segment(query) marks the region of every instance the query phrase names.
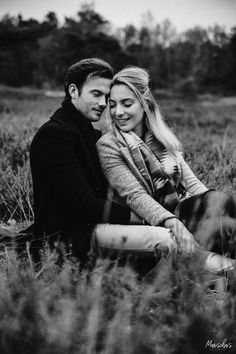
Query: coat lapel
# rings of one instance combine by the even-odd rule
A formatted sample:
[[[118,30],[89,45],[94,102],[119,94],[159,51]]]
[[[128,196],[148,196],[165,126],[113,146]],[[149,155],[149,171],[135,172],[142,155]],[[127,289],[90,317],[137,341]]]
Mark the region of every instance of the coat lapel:
[[[120,146],[120,151],[127,164],[132,172],[135,176],[143,185],[146,189],[149,194],[152,195],[153,195],[153,193],[150,187],[143,177],[141,173],[139,171],[137,167],[134,163],[128,147],[126,147],[122,146],[121,148]]]
[[[61,126],[68,132],[73,136],[76,136],[79,148],[82,152],[83,158],[86,162],[87,167],[92,175],[94,180],[94,184],[98,186],[104,185],[105,178],[103,176],[96,147],[97,134],[91,123],[86,121],[86,119],[70,102],[66,102],[66,103],[63,107],[58,109],[50,119],[54,121]]]

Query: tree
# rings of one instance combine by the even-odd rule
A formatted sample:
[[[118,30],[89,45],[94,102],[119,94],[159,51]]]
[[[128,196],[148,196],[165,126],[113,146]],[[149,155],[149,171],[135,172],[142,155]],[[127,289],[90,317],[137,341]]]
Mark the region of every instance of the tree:
[[[33,19],[23,20],[22,16],[18,14],[18,17],[10,17],[5,14],[0,24],[0,76],[3,83],[15,86],[32,84],[33,80],[33,73],[36,67],[34,59],[34,54],[37,49],[37,40],[45,33],[42,28],[41,24],[37,21]]]

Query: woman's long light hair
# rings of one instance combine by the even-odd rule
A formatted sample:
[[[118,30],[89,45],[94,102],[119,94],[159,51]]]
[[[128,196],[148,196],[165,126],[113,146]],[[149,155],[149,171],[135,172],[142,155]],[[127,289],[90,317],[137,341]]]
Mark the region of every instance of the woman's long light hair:
[[[157,140],[162,143],[167,150],[173,154],[175,154],[179,151],[181,151],[181,145],[177,138],[170,129],[167,125],[163,119],[158,106],[149,88],[149,75],[147,71],[141,68],[133,66],[128,66],[123,69],[116,74],[113,78],[111,88],[116,85],[124,84],[129,87],[132,92],[136,95],[142,106],[146,115],[146,124],[149,130],[152,131]],[[108,102],[105,114],[106,118],[107,126],[109,130],[113,130],[112,119],[110,113],[110,106]]]

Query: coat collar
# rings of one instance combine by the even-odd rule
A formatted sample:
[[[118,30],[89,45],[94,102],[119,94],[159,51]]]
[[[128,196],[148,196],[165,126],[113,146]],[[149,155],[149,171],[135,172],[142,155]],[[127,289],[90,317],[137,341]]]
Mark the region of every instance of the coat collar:
[[[83,153],[84,158],[87,162],[88,169],[93,173],[94,184],[98,186],[105,186],[105,179],[102,172],[96,147],[96,142],[98,137],[97,132],[93,127],[92,123],[83,116],[74,106],[69,100],[65,99],[62,103],[62,107],[57,110],[50,119],[56,122],[60,125],[68,132],[75,134],[79,137],[79,144],[80,148]]]
[[[55,121],[59,124],[65,128],[65,130],[72,132],[75,134],[82,136],[83,135],[91,134],[91,130],[93,131],[94,129],[91,122],[86,119],[81,112],[79,112],[71,102],[69,99],[65,99],[62,103],[62,107],[57,110],[53,115],[51,118],[51,120]]]

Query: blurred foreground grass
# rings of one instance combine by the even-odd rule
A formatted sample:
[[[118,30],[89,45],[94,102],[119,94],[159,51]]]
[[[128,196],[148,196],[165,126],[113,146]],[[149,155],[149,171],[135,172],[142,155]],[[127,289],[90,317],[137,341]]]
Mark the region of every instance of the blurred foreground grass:
[[[0,260],[0,353],[58,353],[124,353],[161,354],[178,353],[182,354],[212,352],[211,348],[206,346],[207,340],[221,344],[225,338],[233,347],[226,350],[236,352],[236,274],[231,275],[229,291],[225,293],[214,291],[196,270],[184,264],[176,265],[175,261],[162,261],[147,279],[139,280],[135,272],[128,266],[120,267],[115,263],[100,260],[92,271],[79,272],[77,262],[66,255],[64,262],[59,264],[56,255],[45,249],[42,255],[42,261],[37,271],[33,270],[29,255],[18,257],[11,248],[2,249]],[[191,101],[175,97],[169,98],[162,97],[159,102],[164,115],[182,142],[186,158],[196,174],[208,187],[236,192],[236,98],[227,101],[211,96],[203,96]],[[32,189],[29,165],[29,149],[32,138],[39,126],[48,119],[60,103],[61,98],[43,96],[37,92],[33,94],[18,92],[1,93],[0,108],[0,219],[2,223],[16,221],[15,227],[19,228],[33,220],[32,199]],[[97,124],[104,130],[104,122]]]

